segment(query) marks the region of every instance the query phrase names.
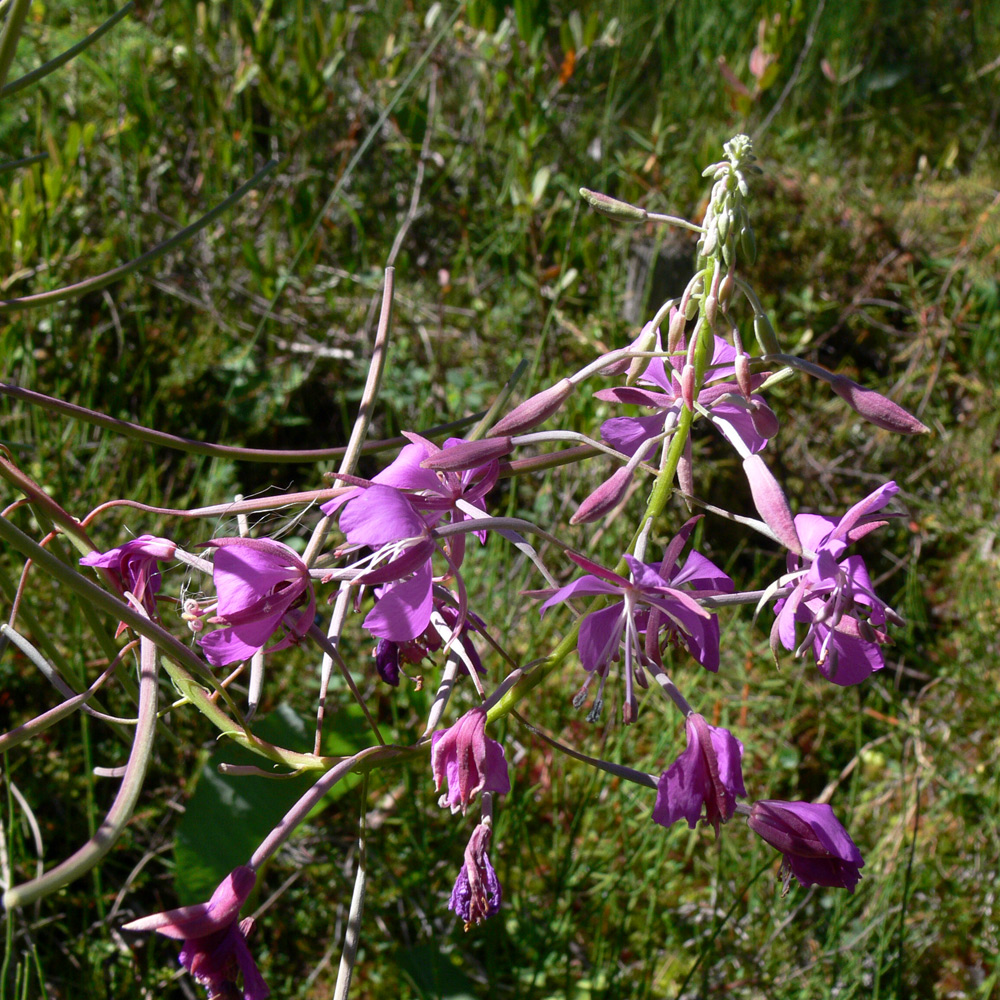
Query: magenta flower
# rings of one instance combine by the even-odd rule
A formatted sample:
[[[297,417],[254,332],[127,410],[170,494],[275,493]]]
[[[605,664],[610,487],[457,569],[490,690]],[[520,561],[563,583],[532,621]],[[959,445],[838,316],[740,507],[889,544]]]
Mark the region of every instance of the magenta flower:
[[[385,639],[380,639],[375,648],[374,654],[377,672],[382,680],[394,687],[399,686],[402,663],[417,664],[439,650],[444,643],[440,634],[433,626],[429,626],[421,635],[412,640],[398,643]],[[457,629],[457,636],[473,668],[480,674],[484,674],[485,670],[477,651],[469,636],[470,631],[483,631],[484,623],[477,615],[469,613],[459,626],[459,611],[435,598],[434,604],[445,625],[453,630]],[[469,673],[468,668],[463,660],[459,672]]]
[[[491,837],[491,825],[484,821],[474,829],[464,854],[464,864],[458,876],[449,901],[449,908],[464,921],[465,931],[498,913],[502,900],[502,891],[495,871],[488,857],[487,850]]]
[[[248,898],[256,879],[256,873],[250,867],[240,866],[228,875],[218,887],[208,902],[179,908],[141,918],[126,924],[124,930],[137,932],[154,931],[172,939],[183,941],[179,961],[208,992],[209,999],[235,996],[237,992],[236,979],[242,975],[244,1000],[266,1000],[270,991],[260,974],[247,943],[247,937],[254,926],[252,918],[238,921],[239,911]]]
[[[215,617],[209,620],[227,626],[198,639],[210,663],[219,666],[247,659],[262,648],[273,635],[283,628],[287,634],[269,648],[268,652],[285,648],[301,639],[314,622],[316,605],[308,568],[292,549],[280,542],[266,538],[220,538],[204,543],[217,549],[214,560],[213,575],[218,600]]]
[[[726,729],[709,725],[700,714],[692,713],[686,719],[688,747],[660,778],[652,819],[666,828],[683,817],[691,829],[695,828],[704,808],[705,820],[713,826],[718,837],[720,824],[729,821],[735,810],[737,796],[746,797],[741,768],[743,745]]]
[[[652,416],[611,418],[601,426],[601,436],[609,445],[630,456],[634,455],[644,443],[662,432],[669,421],[675,422],[684,404],[684,389],[682,382],[685,358],[680,355],[665,359],[653,358],[638,381],[647,388],[620,386],[597,391],[594,396],[603,400],[656,408]],[[761,396],[751,396],[748,403],[735,380],[737,349],[716,335],[712,363],[696,402],[710,412],[713,423],[724,425],[726,430],[737,435],[752,453],[760,451],[778,427],[776,418]],[[751,376],[749,385],[756,389],[767,376],[759,373]],[[662,347],[657,337],[657,350]],[[685,347],[683,337],[679,348]]]
[[[362,625],[378,638],[400,643],[413,640],[428,628],[433,607],[432,592],[433,582],[432,559],[436,546],[427,521],[416,509],[408,496],[397,489],[387,485],[373,485],[350,499],[340,516],[340,526],[349,544],[373,548],[376,559],[386,559],[382,564],[359,577],[357,583],[382,585],[375,605]]]
[[[802,513],[794,518],[795,530],[802,544],[803,556],[788,555],[788,575],[780,582],[795,585],[790,595],[774,605],[777,615],[771,634],[772,651],[779,644],[799,655],[811,646],[818,667],[825,677],[839,685],[856,685],[885,664],[879,644],[889,640],[883,629],[888,619],[898,623],[900,618],[875,595],[864,561],[860,556],[842,557],[850,544],[886,522],[871,520],[870,516],[887,505],[899,490],[894,482],[888,482],[853,507],[840,519]],[[806,635],[800,643],[796,637],[796,623],[806,623]]]
[[[683,566],[678,568],[677,559],[698,518],[692,518],[669,544],[660,565],[643,563],[629,555],[624,555],[633,579],[629,580],[571,552],[570,558],[590,573],[557,590],[536,592],[536,596],[546,596],[541,612],[574,596],[608,595],[623,598],[619,602],[589,614],[581,622],[578,640],[578,652],[584,669],[601,676],[601,691],[612,659],[617,658],[624,636],[626,697],[624,709],[626,722],[634,721],[636,706],[632,674],[641,675],[641,667],[649,658],[640,635],[652,629],[646,640],[655,639],[656,655],[659,649],[658,633],[665,628],[670,638],[684,642],[693,657],[709,671],[717,671],[719,663],[719,628],[717,619],[697,603],[697,598],[733,591],[733,581],[709,560],[695,551],[690,552]],[[596,718],[601,706],[600,692],[592,715]]]
[[[440,791],[443,783],[447,781],[448,791],[439,798],[439,805],[450,808],[452,813],[465,812],[476,795],[482,792],[505,794],[510,791],[510,783],[503,749],[500,743],[485,736],[486,708],[474,707],[448,729],[436,731],[432,737],[431,764],[436,790]]]
[[[787,893],[789,880],[793,875],[803,886],[816,885],[847,888],[852,893],[861,876],[860,869],[864,864],[861,854],[849,835],[836,818],[831,807],[826,804],[761,800],[753,804],[747,821],[751,829],[784,855],[781,869]]]
[[[173,559],[176,547],[172,541],[150,535],[144,534],[104,553],[92,552],[80,559],[80,565],[102,568],[108,570],[116,576],[125,591],[131,592],[151,615],[155,615],[156,609],[155,596],[159,591],[162,580],[157,561]]]

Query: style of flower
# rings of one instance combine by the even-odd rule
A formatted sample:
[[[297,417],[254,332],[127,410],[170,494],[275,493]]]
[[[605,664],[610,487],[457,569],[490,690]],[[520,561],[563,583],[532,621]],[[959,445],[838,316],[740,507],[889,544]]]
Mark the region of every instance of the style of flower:
[[[677,419],[684,404],[684,388],[682,384],[685,356],[652,359],[637,382],[650,388],[621,386],[600,390],[594,395],[601,400],[656,408],[654,415],[642,417],[616,417],[605,421],[601,428],[601,438],[617,450],[630,456],[634,455],[644,443],[655,437]],[[777,429],[777,419],[762,398],[755,395],[746,400],[736,380],[736,349],[722,338],[715,336],[712,362],[696,402],[711,414],[712,422],[738,437],[752,453],[759,452]],[[759,373],[750,376],[750,388],[757,388],[767,377]],[[662,348],[657,337],[657,350]],[[679,346],[684,349],[683,337]]]
[[[589,613],[580,624],[577,649],[584,669],[601,677],[601,692],[611,659],[617,658],[624,636],[625,658],[623,668],[626,684],[625,721],[633,722],[637,705],[633,687],[633,674],[643,679],[640,666],[649,662],[651,654],[659,655],[659,631],[666,628],[669,638],[684,643],[693,657],[706,669],[717,672],[719,661],[719,626],[716,617],[702,607],[696,599],[733,591],[733,581],[710,560],[693,550],[679,569],[676,561],[698,518],[691,518],[668,545],[661,564],[647,564],[625,554],[632,580],[625,578],[572,552],[570,558],[589,573],[556,590],[535,592],[548,598],[541,606],[542,615],[550,607],[576,596],[610,595],[623,598],[612,606]],[[600,691],[592,715],[599,714],[602,697]],[[639,637],[646,632],[646,643]]]
[[[279,629],[285,628],[285,636],[266,650],[271,652],[285,648],[301,639],[314,622],[316,605],[308,568],[296,553],[285,544],[268,538],[218,538],[204,544],[217,549],[214,559],[213,577],[217,595],[216,615],[208,620],[227,626],[200,637],[198,641],[210,663],[219,666],[247,659],[262,648]]]
[[[507,794],[510,790],[510,782],[503,749],[500,743],[485,736],[486,709],[478,706],[471,709],[448,729],[436,731],[432,736],[431,763],[436,790],[440,791],[446,781],[449,790],[439,798],[439,806],[450,808],[452,814],[460,811],[464,814],[476,795],[485,792]]]
[[[865,865],[860,852],[828,804],[759,800],[752,805],[748,819],[750,828],[784,855],[781,870],[784,881],[784,894],[793,875],[802,886],[815,885],[846,888],[852,893],[861,876],[859,869]]]
[[[123,930],[135,932],[154,931],[172,939],[184,941],[178,961],[207,989],[209,1000],[237,995],[237,977],[242,976],[244,1000],[265,1000],[271,994],[259,971],[246,941],[254,922],[251,917],[238,921],[239,911],[246,901],[255,884],[256,874],[250,867],[240,866],[230,873],[216,889],[208,902],[179,908],[141,918],[124,925]]]
[[[691,713],[686,720],[688,747],[660,778],[652,819],[666,828],[683,817],[694,830],[704,809],[704,819],[719,833],[720,824],[728,821],[735,811],[736,797],[746,797],[741,768],[743,745],[727,729],[709,725],[701,714]]]
[[[879,644],[889,640],[882,628],[888,620],[898,623],[900,617],[875,595],[864,561],[860,556],[842,557],[850,544],[887,522],[869,517],[886,506],[899,490],[895,482],[888,482],[851,508],[841,519],[803,513],[794,517],[795,530],[802,544],[803,556],[788,555],[788,574],[778,583],[795,586],[790,595],[774,605],[777,614],[771,633],[771,648],[776,651],[778,643],[799,655],[811,647],[821,673],[834,683],[845,686],[859,683],[885,664]],[[799,643],[796,638],[796,623],[806,623],[806,637]]]
[[[487,853],[493,827],[489,821],[483,821],[474,829],[464,853],[464,864],[459,873],[449,901],[449,908],[463,920],[465,931],[498,913],[502,900],[501,886]]]
[[[176,549],[175,543],[166,539],[144,534],[104,553],[92,552],[80,559],[80,564],[108,570],[117,578],[124,590],[132,593],[150,615],[156,615],[156,595],[160,588],[162,578],[158,566],[158,561],[172,559]]]

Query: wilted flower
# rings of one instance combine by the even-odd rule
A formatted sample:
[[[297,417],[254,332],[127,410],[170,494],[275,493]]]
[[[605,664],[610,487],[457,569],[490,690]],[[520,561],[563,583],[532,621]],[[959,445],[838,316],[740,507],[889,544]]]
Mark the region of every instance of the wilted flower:
[[[214,557],[213,576],[218,599],[215,617],[209,620],[227,626],[203,636],[198,641],[210,663],[217,666],[245,660],[261,649],[280,628],[286,629],[286,635],[269,648],[268,652],[285,648],[300,639],[315,621],[315,599],[307,567],[294,551],[282,543],[266,538],[218,538],[204,544],[218,549]]]
[[[144,534],[104,553],[92,552],[80,559],[80,565],[102,568],[110,571],[118,578],[124,590],[131,592],[151,615],[155,615],[156,609],[155,596],[159,590],[162,580],[157,561],[172,559],[176,548],[174,543],[166,539]]]
[[[448,784],[448,791],[439,798],[439,805],[450,808],[451,812],[465,811],[476,795],[482,792],[509,793],[510,783],[503,749],[500,743],[485,736],[486,709],[478,706],[470,710],[448,729],[436,731],[432,737],[431,762],[436,790],[440,791],[444,782]]]
[[[465,931],[498,913],[502,900],[502,893],[499,881],[487,853],[493,827],[488,821],[483,821],[474,830],[465,851],[464,864],[458,876],[449,901],[449,908],[464,920]]]
[[[239,911],[250,895],[257,875],[250,867],[240,866],[228,875],[214,892],[208,902],[179,908],[141,918],[124,925],[123,930],[138,932],[154,931],[172,939],[184,941],[178,961],[207,989],[209,1000],[235,995],[237,977],[242,975],[244,1000],[266,1000],[270,991],[260,974],[247,943],[247,937],[253,926],[252,918],[238,921]]]
[[[746,793],[740,767],[743,745],[726,729],[709,725],[700,714],[691,713],[686,720],[688,747],[660,778],[652,817],[654,821],[666,827],[683,818],[687,820],[690,828],[695,828],[704,808],[705,820],[713,826],[718,837],[720,824],[728,821],[734,813],[737,796],[745,797]]]
[[[845,888],[852,892],[861,877],[860,868],[865,865],[859,850],[827,804],[760,800],[753,804],[747,821],[751,829],[784,855],[781,871],[785,881],[784,891],[787,892],[789,880],[793,875],[804,887],[812,884]]]
[[[865,564],[860,556],[842,557],[848,545],[886,522],[867,520],[868,516],[883,508],[899,490],[894,482],[889,482],[852,507],[840,520],[812,514],[801,514],[794,517],[795,530],[802,544],[804,555],[787,557],[789,573],[779,582],[795,584],[791,594],[775,604],[777,615],[771,634],[771,648],[776,650],[778,642],[798,655],[811,646],[819,669],[828,679],[840,685],[856,685],[885,664],[878,644],[888,640],[881,628],[889,620],[900,621],[897,615],[875,595]],[[806,637],[799,643],[796,638],[796,623],[807,623]]]

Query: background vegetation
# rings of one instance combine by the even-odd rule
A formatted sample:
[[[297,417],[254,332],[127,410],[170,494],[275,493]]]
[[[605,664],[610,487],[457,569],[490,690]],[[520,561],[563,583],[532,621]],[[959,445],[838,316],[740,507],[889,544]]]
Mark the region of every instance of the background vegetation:
[[[983,997],[997,996],[999,589],[1000,171],[1000,13],[994,3],[863,0],[812,3],[469,0],[464,3],[144,0],[107,38],[32,89],[1,98],[2,158],[47,157],[0,175],[0,298],[60,288],[135,257],[216,205],[273,156],[277,172],[226,216],[142,273],[67,303],[0,315],[3,379],[183,436],[263,447],[321,447],[341,443],[363,381],[382,269],[391,256],[398,271],[393,364],[374,436],[459,417],[486,405],[521,357],[531,362],[525,393],[605,347],[625,344],[691,259],[686,238],[616,227],[580,208],[580,184],[672,213],[698,217],[705,188],[699,172],[737,130],[753,134],[766,172],[754,194],[760,260],[753,275],[787,348],[887,391],[934,429],[929,439],[901,441],[858,420],[822,387],[795,381],[779,394],[781,480],[800,508],[833,512],[895,475],[907,514],[866,549],[883,594],[907,617],[886,669],[858,690],[834,690],[802,663],[771,664],[764,631],[735,613],[724,624],[724,662],[717,679],[682,671],[700,709],[745,742],[754,797],[813,797],[836,782],[834,804],[868,861],[856,894],[799,888],[779,899],[774,854],[733,823],[721,837],[651,824],[652,796],[584,771],[511,722],[515,789],[500,807],[494,853],[506,896],[501,916],[465,935],[445,907],[467,832],[437,811],[427,774],[385,772],[367,796],[371,877],[356,995],[434,997]],[[115,928],[133,915],[198,897],[198,862],[231,835],[191,820],[195,791],[213,781],[211,732],[193,717],[173,718],[130,833],[97,874],[5,923],[4,997],[191,997],[169,942],[126,939]],[[7,400],[0,404],[0,439],[22,466],[76,515],[115,495],[178,508],[279,486],[319,486],[317,467],[237,464],[150,448]],[[276,998],[320,998],[331,994],[351,887],[360,797],[349,793],[321,812],[266,874],[254,947]],[[3,762],[5,864],[31,875],[37,852],[14,789],[35,808],[48,864],[74,849],[104,813],[109,787],[91,768],[122,763],[125,746],[114,732],[83,717]],[[580,672],[572,663],[532,712],[533,722],[575,744],[656,772],[676,755],[680,728],[651,701],[624,735],[612,705],[594,728],[568,705]],[[478,597],[515,651],[543,650],[563,621],[518,613],[518,591],[538,581],[491,543]],[[35,2],[10,78],[61,52],[114,12],[107,2]],[[92,676],[98,654],[74,604],[39,583],[24,610],[72,676]],[[545,519],[568,513],[604,471],[596,465],[506,489],[506,503]],[[294,727],[316,693],[314,665],[291,655],[267,675],[267,724]],[[0,659],[0,720],[5,730],[52,703],[52,692],[9,647]],[[776,556],[713,522],[703,532],[707,552],[735,574],[773,576]],[[699,492],[741,503],[742,474],[724,449],[705,439]],[[427,698],[410,683],[393,693],[368,678],[371,703],[406,738]],[[127,531],[204,536],[171,520],[109,512],[96,535],[111,546]],[[603,418],[602,404],[581,399],[568,419],[581,428]],[[0,567],[6,608],[21,567],[6,553]],[[254,819],[253,792],[230,791],[245,819]],[[589,538],[597,554],[619,543],[603,527]]]

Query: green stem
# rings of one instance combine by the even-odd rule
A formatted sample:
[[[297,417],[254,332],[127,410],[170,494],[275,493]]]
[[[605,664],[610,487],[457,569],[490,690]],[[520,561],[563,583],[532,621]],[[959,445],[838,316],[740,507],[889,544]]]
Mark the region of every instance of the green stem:
[[[5,82],[11,66],[30,5],[31,0],[12,0],[11,6],[4,24],[2,35],[0,35],[0,87]]]

